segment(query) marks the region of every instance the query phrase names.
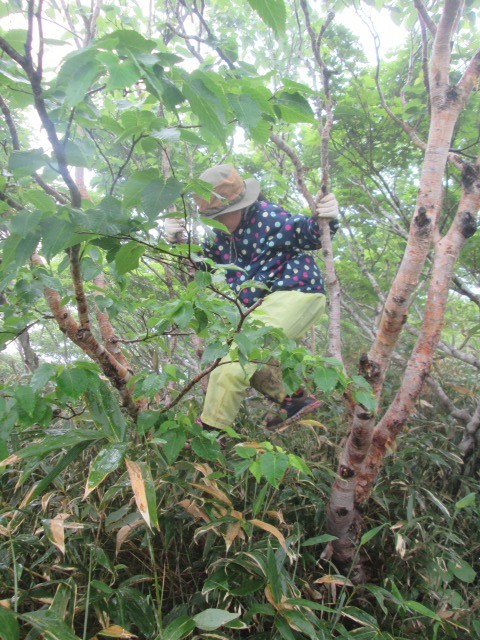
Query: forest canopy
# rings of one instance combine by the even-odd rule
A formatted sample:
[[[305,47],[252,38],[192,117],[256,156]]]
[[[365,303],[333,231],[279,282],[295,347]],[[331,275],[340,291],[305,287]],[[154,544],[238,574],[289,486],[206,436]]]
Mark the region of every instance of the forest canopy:
[[[479,361],[480,251],[476,224],[480,202],[478,9],[472,0],[333,2],[327,6],[305,0],[242,0],[89,2],[0,0],[0,437],[0,636],[1,640],[123,637],[162,640],[189,638],[326,639],[479,638]],[[263,198],[294,214],[314,216],[323,195],[332,191],[340,204],[340,227],[334,239],[321,221],[322,249],[310,254],[325,275],[329,308],[321,324],[298,343],[260,323],[225,281],[227,268],[204,257],[202,242],[225,229],[216,219],[200,215],[193,199],[212,195],[200,176],[207,168],[227,162],[259,181]],[[322,403],[316,412],[277,431],[264,428],[271,404],[252,387],[234,425],[212,432],[199,421],[208,379],[227,354],[241,365],[275,363],[289,395],[302,385]],[[354,16],[371,37],[368,56],[345,16]],[[166,241],[166,221],[174,219],[185,229],[181,244]],[[402,43],[390,51],[385,16],[405,33]]]

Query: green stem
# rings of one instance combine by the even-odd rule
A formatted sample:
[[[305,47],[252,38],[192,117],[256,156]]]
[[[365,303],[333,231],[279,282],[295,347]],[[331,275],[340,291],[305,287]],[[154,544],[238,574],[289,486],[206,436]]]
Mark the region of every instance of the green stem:
[[[155,593],[155,597],[157,605],[157,615],[158,623],[161,629],[162,613],[162,600],[163,588],[161,591],[160,587],[154,553],[151,536],[151,531],[147,528],[147,541],[150,557],[153,573]],[[164,573],[162,584],[163,585],[165,578],[165,568]]]
[[[10,545],[12,557],[13,570],[14,582],[14,612],[17,613],[18,611],[18,581],[17,564],[15,550],[12,538],[10,536]]]
[[[88,620],[90,600],[90,596],[91,582],[93,567],[93,561],[94,545],[91,545],[90,550],[90,554],[88,575],[88,579],[86,595],[84,624],[83,633],[82,639],[85,640],[87,639],[88,625]]]

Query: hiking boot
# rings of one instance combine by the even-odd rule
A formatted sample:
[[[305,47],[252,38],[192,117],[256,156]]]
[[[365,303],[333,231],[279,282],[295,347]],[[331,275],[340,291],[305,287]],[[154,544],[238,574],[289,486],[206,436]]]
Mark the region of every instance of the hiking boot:
[[[307,395],[303,389],[290,396],[286,396],[284,400],[280,405],[280,409],[277,414],[266,419],[265,426],[268,429],[274,429],[283,424],[292,422],[304,415],[314,412],[322,403],[312,395]]]

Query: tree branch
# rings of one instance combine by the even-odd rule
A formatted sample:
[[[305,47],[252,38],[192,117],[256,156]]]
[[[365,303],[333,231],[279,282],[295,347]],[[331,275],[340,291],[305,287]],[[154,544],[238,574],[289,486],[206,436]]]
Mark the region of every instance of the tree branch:
[[[435,37],[437,31],[437,27],[433,20],[430,17],[422,1],[420,0],[414,0],[414,4],[420,17],[421,23],[425,25],[430,32],[433,37]]]
[[[139,410],[138,404],[133,401],[131,390],[127,387],[127,383],[131,376],[130,371],[119,363],[107,349],[98,343],[90,330],[85,330],[76,323],[67,307],[62,305],[60,293],[50,288],[44,286],[44,295],[56,321],[61,331],[88,356],[101,367],[104,373],[120,393],[125,407],[134,420]],[[43,268],[44,262],[38,254],[34,254],[31,259],[33,264]]]

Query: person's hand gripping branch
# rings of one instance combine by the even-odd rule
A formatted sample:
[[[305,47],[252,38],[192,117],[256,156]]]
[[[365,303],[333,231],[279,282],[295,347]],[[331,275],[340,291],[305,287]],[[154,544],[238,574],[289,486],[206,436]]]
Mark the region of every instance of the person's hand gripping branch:
[[[328,193],[321,198],[318,202],[316,206],[317,217],[321,219],[326,219],[333,220],[338,218],[339,214],[339,207],[337,199],[333,193]]]
[[[169,244],[185,243],[187,234],[184,220],[179,218],[165,218],[165,238]]]

